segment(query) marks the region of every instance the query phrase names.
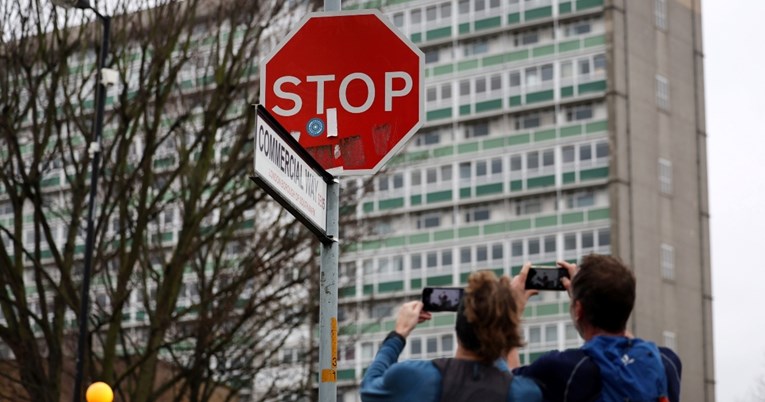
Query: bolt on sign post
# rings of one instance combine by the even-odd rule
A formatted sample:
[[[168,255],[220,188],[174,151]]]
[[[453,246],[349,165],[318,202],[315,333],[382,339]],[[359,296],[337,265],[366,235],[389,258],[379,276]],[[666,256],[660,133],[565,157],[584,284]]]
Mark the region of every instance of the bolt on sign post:
[[[335,176],[376,174],[407,142],[424,123],[424,54],[396,29],[378,10],[340,12],[340,0],[325,0],[325,12],[309,14],[261,64],[261,89],[260,100],[267,110],[327,172]],[[337,286],[339,251],[339,185],[337,179],[327,183],[326,229],[321,251],[319,347],[319,402],[335,402],[337,395],[337,339],[338,333],[337,308],[338,290]]]

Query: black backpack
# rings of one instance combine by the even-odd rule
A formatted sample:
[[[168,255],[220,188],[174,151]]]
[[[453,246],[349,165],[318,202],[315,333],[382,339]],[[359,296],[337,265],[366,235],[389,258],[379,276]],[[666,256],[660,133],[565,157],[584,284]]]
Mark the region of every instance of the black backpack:
[[[441,401],[456,402],[507,402],[509,391],[513,376],[510,372],[501,371],[497,367],[479,362],[449,358],[431,360],[442,375],[441,390]]]

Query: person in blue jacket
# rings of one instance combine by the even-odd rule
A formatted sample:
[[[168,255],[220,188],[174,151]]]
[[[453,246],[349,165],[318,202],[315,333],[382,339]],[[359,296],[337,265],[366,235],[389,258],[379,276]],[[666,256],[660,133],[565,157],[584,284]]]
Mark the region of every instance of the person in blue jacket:
[[[493,402],[541,402],[541,391],[534,381],[521,375],[514,375],[509,372],[505,359],[510,350],[522,345],[520,330],[520,317],[526,298],[516,292],[519,283],[523,285],[528,268],[529,263],[513,281],[507,275],[499,278],[491,271],[474,272],[469,276],[468,284],[458,308],[456,322],[457,347],[455,357],[446,359],[397,361],[405,345],[407,337],[418,323],[430,319],[431,313],[423,311],[423,304],[417,300],[403,304],[398,313],[395,329],[384,340],[374,360],[367,370],[361,385],[361,398],[363,402],[465,402],[470,401]]]
[[[565,278],[561,281],[571,297],[570,314],[577,330],[586,343],[580,348],[548,352],[527,366],[520,367],[517,350],[513,350],[508,357],[508,365],[514,368],[513,373],[534,378],[541,387],[545,401],[551,402],[632,401],[665,401],[678,402],[680,397],[680,381],[682,366],[679,358],[672,350],[635,337],[625,327],[635,304],[636,282],[633,273],[619,260],[613,256],[591,254],[582,259],[579,270],[576,265],[561,261],[558,265],[567,269],[571,280]]]

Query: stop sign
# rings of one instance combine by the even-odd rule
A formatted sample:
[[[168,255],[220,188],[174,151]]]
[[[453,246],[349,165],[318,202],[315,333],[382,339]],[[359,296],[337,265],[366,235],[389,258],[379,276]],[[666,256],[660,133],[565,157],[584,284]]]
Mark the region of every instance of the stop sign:
[[[407,39],[400,35],[378,11],[365,10],[361,12],[322,13],[309,14],[263,62],[261,70],[261,102],[274,116],[325,169],[336,175],[372,174],[378,171],[414,134],[424,120],[423,72],[424,58],[422,52]]]

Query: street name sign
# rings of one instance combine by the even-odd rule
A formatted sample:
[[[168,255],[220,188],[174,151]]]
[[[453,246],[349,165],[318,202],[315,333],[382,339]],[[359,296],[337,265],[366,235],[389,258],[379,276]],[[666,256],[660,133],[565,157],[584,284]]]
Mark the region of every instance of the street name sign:
[[[334,178],[323,169],[261,105],[256,105],[257,113],[255,128],[254,157],[254,169],[255,175],[252,179],[311,230],[323,241],[331,241],[327,236],[327,186]]]

